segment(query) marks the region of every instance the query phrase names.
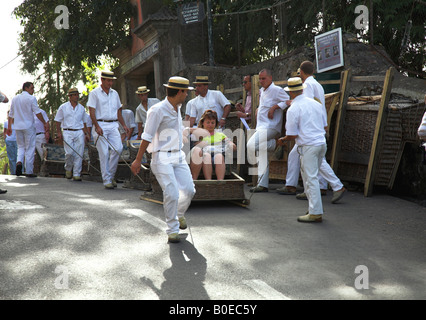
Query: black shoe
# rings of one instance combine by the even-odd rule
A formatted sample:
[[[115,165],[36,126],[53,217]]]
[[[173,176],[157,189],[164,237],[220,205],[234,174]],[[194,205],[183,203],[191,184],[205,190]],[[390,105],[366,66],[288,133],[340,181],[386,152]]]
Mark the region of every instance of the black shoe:
[[[26,174],[26,177],[32,178],[37,177],[37,175],[33,173],[29,174]]]
[[[20,162],[16,164],[16,176],[21,176],[22,174],[22,162],[21,164]]]
[[[4,189],[0,189],[0,194],[3,194],[7,192],[8,191]]]

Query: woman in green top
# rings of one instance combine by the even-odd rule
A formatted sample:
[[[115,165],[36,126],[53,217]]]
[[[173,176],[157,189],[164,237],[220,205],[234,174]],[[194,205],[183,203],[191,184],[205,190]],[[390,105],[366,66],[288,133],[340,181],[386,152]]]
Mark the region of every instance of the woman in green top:
[[[199,121],[198,128],[194,134],[201,137],[199,142],[196,142],[192,152],[191,163],[191,169],[193,180],[197,180],[202,167],[205,180],[212,180],[213,165],[214,163],[217,180],[224,180],[226,168],[225,159],[225,153],[228,146],[235,150],[236,150],[236,146],[226,135],[221,132],[216,130],[218,125],[218,121],[216,112],[212,110],[206,110]]]

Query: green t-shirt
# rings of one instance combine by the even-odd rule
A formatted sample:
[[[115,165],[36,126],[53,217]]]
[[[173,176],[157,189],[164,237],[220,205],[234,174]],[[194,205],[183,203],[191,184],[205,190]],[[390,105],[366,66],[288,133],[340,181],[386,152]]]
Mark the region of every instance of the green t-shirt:
[[[202,141],[208,143],[208,145],[202,148],[204,152],[217,153],[221,153],[225,152],[225,143],[227,139],[227,136],[221,132],[214,131],[216,132],[214,134],[207,137],[204,137]]]

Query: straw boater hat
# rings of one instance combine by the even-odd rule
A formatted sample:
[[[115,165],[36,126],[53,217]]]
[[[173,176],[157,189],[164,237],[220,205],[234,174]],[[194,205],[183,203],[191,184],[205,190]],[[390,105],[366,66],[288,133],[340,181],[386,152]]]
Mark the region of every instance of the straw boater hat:
[[[139,94],[145,94],[150,92],[149,88],[148,90],[146,86],[140,86],[142,87],[138,87],[137,91],[134,93]]]
[[[196,76],[196,80],[192,83],[195,84],[209,84],[212,82],[209,82],[208,76]]]
[[[177,76],[176,76],[169,78],[168,84],[163,84],[165,87],[175,89],[184,89],[193,90],[194,88],[189,86],[189,80],[185,78]]]
[[[294,78],[289,78],[287,84],[288,86],[283,89],[286,91],[296,91],[303,90],[305,87],[306,89],[306,84],[303,84],[302,79],[299,77],[292,77]]]
[[[101,76],[101,78],[110,79],[114,80],[117,79],[114,75],[114,73],[110,71],[102,71]]]
[[[73,87],[68,90],[68,95],[77,94],[79,94],[79,92],[77,88],[75,87]]]

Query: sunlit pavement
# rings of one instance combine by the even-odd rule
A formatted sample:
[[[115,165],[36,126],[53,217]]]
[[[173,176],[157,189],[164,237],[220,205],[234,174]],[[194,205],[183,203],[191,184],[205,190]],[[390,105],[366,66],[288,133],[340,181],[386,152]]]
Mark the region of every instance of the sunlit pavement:
[[[297,217],[307,212],[307,201],[298,200],[293,196],[278,195],[274,189],[283,185],[270,185],[270,192],[252,195],[250,205],[246,208],[226,202],[193,203],[186,216],[189,228],[180,232],[182,241],[176,245],[167,243],[163,210],[160,204],[138,199],[142,191],[123,188],[121,183],[116,190],[106,190],[101,183],[86,180],[76,182],[62,178],[29,178],[2,175],[0,179],[0,187],[9,191],[0,197],[0,299],[131,299],[154,300],[162,299],[217,300],[384,299],[426,299],[426,207],[385,195],[377,195],[367,198],[360,193],[348,192],[338,204],[331,204],[332,191],[323,197],[324,219],[322,223],[309,224],[296,222]],[[247,199],[251,196],[246,185]]]

